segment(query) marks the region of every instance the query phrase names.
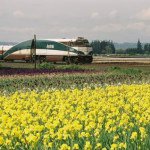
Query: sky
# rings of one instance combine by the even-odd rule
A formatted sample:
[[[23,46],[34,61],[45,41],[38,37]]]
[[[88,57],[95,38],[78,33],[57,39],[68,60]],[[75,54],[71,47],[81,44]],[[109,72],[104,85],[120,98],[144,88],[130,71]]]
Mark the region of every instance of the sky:
[[[111,40],[115,42],[137,42],[138,38],[142,42],[150,42],[150,0],[0,0],[0,41],[19,42],[27,40],[32,38],[35,33],[38,39],[57,38],[67,38],[86,37],[89,41],[96,40]]]

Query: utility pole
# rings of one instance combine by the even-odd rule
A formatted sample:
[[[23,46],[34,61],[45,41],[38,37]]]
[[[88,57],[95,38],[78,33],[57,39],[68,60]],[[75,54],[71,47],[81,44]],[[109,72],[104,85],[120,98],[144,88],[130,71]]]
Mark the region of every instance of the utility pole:
[[[36,35],[34,35],[34,60],[35,58],[34,63],[34,67],[36,70]]]
[[[67,46],[68,44],[67,48],[68,46],[68,64],[72,63],[71,62],[70,57],[70,52],[69,54],[70,51],[70,47],[68,42]]]
[[[3,53],[4,53],[3,49],[4,47],[2,45],[2,60],[3,58]]]

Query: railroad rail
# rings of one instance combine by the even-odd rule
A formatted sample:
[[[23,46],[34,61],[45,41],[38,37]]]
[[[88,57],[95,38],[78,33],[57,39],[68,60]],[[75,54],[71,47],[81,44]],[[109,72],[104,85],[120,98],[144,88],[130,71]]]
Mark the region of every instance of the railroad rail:
[[[93,63],[120,63],[118,62],[123,63],[143,63],[150,64],[150,58],[114,58],[110,57],[112,58],[108,57],[93,57]]]

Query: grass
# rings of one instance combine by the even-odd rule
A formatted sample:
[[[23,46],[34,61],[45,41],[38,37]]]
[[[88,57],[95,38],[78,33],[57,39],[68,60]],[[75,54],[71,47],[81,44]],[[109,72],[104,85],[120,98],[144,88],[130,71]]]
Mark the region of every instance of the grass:
[[[61,74],[42,75],[28,76],[13,76],[0,78],[0,91],[3,92],[3,91],[10,92],[14,92],[21,89],[27,91],[25,90],[32,89],[30,90],[39,89],[37,90],[50,89],[52,88],[59,89],[75,88],[74,87],[81,89],[86,86],[88,87],[89,86],[95,88],[95,86],[104,86],[107,84],[112,85],[126,83],[124,84],[141,83],[150,83],[150,75],[140,74],[132,75],[134,74],[121,74],[107,73],[103,74],[99,73],[84,73],[72,74],[65,73]]]
[[[0,77],[0,91],[4,91],[13,92],[17,90],[24,89],[34,89],[53,88],[63,89],[75,87],[82,88],[85,86],[92,85],[118,84],[124,83],[128,84],[137,83],[150,83],[150,66],[146,65],[142,65],[136,64],[136,66],[127,64],[121,65],[123,64],[94,64],[74,65],[58,64],[44,63],[40,65],[42,66],[36,66],[44,70],[45,69],[50,70],[50,72],[41,73],[43,72],[41,71],[37,72],[39,73],[34,74],[34,70],[31,74],[26,75],[21,73],[22,75],[13,74],[13,75],[9,77],[4,75]],[[8,67],[13,68],[12,71],[16,71],[14,70],[20,68],[29,68],[31,72],[31,70],[34,66],[34,64],[22,63],[1,63],[1,68],[3,68],[1,71],[6,71],[8,75],[7,70],[4,69],[4,67]],[[56,72],[57,69],[62,71]],[[28,73],[28,69],[26,70]],[[68,70],[67,72],[65,71]]]
[[[37,69],[48,69],[52,70],[56,69],[69,70],[94,70],[94,66],[90,65],[92,66],[88,65],[79,65],[71,64],[69,65],[60,63],[56,64],[51,63],[49,62],[50,63],[44,62],[46,63],[38,64],[36,65]],[[0,68],[26,68],[30,69],[34,68],[33,69],[35,68],[35,64],[33,63],[16,62],[14,62],[16,63],[12,62],[1,62],[0,64]]]

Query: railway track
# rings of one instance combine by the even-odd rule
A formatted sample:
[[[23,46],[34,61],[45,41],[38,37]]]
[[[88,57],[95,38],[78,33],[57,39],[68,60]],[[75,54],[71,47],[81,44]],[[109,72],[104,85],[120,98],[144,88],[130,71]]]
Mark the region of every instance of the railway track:
[[[102,57],[93,57],[93,63],[141,63],[150,64],[150,58],[116,58]]]

